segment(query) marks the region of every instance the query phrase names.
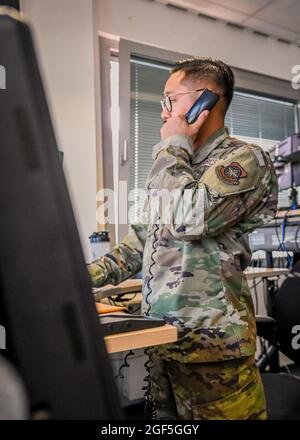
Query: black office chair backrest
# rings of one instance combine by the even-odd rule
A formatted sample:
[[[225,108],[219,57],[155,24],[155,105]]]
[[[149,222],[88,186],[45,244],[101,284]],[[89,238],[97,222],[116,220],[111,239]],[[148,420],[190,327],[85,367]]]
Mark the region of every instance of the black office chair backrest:
[[[266,373],[261,375],[264,387],[266,398],[268,419],[273,420],[300,420],[300,380],[286,374],[278,374]]]
[[[277,322],[278,338],[280,346],[280,351],[282,352],[296,363],[300,365],[300,261],[295,264],[295,265],[279,289],[274,301],[273,310],[273,315]]]

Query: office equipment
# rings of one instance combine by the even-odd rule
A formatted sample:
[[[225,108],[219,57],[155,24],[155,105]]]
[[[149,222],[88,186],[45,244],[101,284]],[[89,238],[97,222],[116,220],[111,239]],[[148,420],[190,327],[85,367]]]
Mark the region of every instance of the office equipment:
[[[289,189],[289,188],[293,187],[293,182],[295,186],[299,186],[300,184],[300,163],[282,162],[284,161],[280,162],[274,163],[275,168],[278,179],[278,186],[280,191],[283,190]]]
[[[113,314],[100,315],[100,320],[103,332],[105,336],[108,335],[133,331],[148,329],[165,325],[165,321],[162,319],[147,317],[140,315],[132,315],[124,313],[122,314],[118,314]]]
[[[253,252],[259,250],[264,250],[268,252],[277,251],[291,252],[300,253],[300,209],[295,210],[285,211],[278,211],[275,219],[271,221],[267,224],[262,226],[250,234],[249,235],[249,241],[250,247]]]
[[[288,224],[285,228],[284,236],[282,230],[282,222],[278,222],[275,226],[274,224],[259,228],[259,229],[249,235],[249,239],[250,245],[252,251],[260,250],[271,251],[282,251],[287,252],[291,251],[298,252],[300,251],[300,233],[299,222],[296,221]]]
[[[278,177],[278,182],[279,190],[283,190],[291,188],[294,186],[300,186],[300,133],[297,134],[294,134],[285,139],[277,146],[276,151],[274,166]]]
[[[300,160],[300,133],[296,133],[291,135],[282,141],[280,143],[277,148],[276,156],[284,158],[287,162],[299,162]]]
[[[31,415],[34,419],[40,413],[46,418],[59,419],[118,419],[122,416],[101,328],[95,308],[89,276],[86,268],[59,156],[29,28],[16,12],[0,11],[0,61],[5,65],[7,74],[7,89],[0,92],[0,280],[0,324],[6,327],[7,348],[2,352],[15,366],[24,382],[29,399]]]

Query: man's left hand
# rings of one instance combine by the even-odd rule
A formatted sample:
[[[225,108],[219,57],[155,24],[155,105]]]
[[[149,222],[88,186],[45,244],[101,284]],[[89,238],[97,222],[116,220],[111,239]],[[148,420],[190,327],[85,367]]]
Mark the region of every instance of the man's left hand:
[[[208,117],[209,111],[205,110],[200,114],[198,118],[194,124],[188,124],[184,115],[180,115],[173,117],[168,118],[166,122],[163,125],[160,131],[161,135],[161,141],[169,137],[169,136],[178,135],[183,135],[189,137],[194,141],[196,140],[198,132]]]

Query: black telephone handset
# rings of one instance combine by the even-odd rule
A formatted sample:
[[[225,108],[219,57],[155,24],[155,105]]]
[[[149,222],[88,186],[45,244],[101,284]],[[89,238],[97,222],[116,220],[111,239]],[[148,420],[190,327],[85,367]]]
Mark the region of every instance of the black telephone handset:
[[[202,111],[206,110],[212,110],[212,109],[218,101],[220,97],[209,89],[205,89],[201,95],[186,114],[185,116],[188,123],[188,124],[192,124],[196,121]]]

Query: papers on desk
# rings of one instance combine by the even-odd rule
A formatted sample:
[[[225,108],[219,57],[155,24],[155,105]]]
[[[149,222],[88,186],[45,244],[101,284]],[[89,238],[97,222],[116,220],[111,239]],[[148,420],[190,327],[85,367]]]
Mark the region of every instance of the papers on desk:
[[[125,310],[126,310],[126,308],[112,305],[105,304],[96,302],[96,309],[98,314],[106,314],[115,312],[119,312]]]

